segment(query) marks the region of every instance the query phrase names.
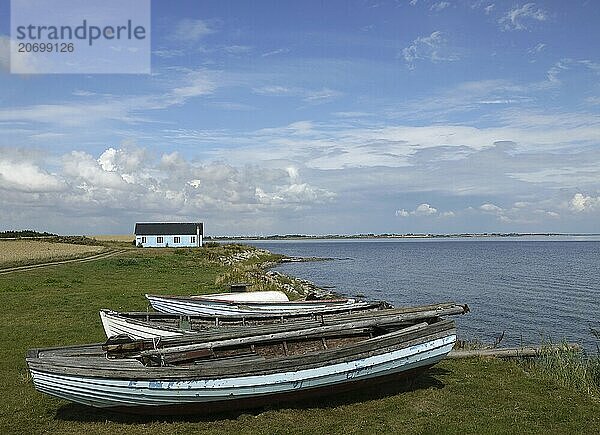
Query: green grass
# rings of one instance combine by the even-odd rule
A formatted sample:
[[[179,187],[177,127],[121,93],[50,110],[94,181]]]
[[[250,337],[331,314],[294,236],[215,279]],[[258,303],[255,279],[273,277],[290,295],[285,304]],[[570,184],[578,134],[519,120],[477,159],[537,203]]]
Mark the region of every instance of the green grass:
[[[590,356],[583,352],[572,349],[566,343],[562,343],[558,348],[548,345],[543,348],[541,356],[535,359],[525,359],[520,362],[522,367],[528,372],[534,375],[549,379],[560,385],[582,392],[595,397],[600,397],[600,353]]]
[[[104,337],[98,315],[98,309],[146,310],[145,293],[166,293],[179,294],[210,293],[224,289],[214,281],[227,269],[215,260],[235,247],[215,246],[208,249],[194,250],[151,250],[133,249],[119,256],[87,263],[63,265],[0,276],[0,316],[3,332],[0,336],[0,383],[1,395],[0,434],[58,433],[75,434],[163,434],[205,433],[226,434],[248,433],[261,434],[290,433],[323,434],[388,433],[600,433],[600,404],[591,395],[553,380],[537,371],[527,371],[517,364],[493,360],[444,361],[410,384],[389,384],[381,388],[293,406],[285,405],[237,414],[208,417],[186,417],[178,419],[150,418],[143,419],[104,412],[50,397],[35,391],[27,373],[24,357],[27,348],[103,341]]]

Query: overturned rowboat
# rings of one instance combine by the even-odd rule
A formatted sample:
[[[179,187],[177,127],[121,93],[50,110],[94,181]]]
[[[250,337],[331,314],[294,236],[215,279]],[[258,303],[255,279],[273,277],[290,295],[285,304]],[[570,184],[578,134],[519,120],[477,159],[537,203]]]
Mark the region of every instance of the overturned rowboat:
[[[438,362],[448,354],[456,340],[454,321],[436,318],[407,325],[406,319],[397,314],[296,330],[249,336],[237,335],[232,330],[210,340],[204,338],[194,340],[188,336],[163,340],[111,341],[103,344],[29,350],[26,360],[35,386],[38,391],[75,402],[100,408],[139,413],[163,414],[209,412],[255,407],[278,402],[335,393],[404,376],[412,376]]]
[[[359,309],[353,309],[351,313],[337,312],[330,313],[296,312],[284,315],[264,316],[228,316],[222,317],[212,316],[166,314],[154,312],[128,312],[120,313],[109,310],[100,310],[100,317],[107,338],[123,334],[135,339],[143,339],[157,337],[172,337],[198,333],[212,334],[223,328],[237,329],[255,334],[275,328],[281,329],[284,324],[289,329],[298,329],[321,325],[327,323],[339,323],[361,318],[397,314],[408,322],[419,320],[427,320],[435,317],[462,314],[468,313],[469,309],[467,305],[462,305],[452,302],[392,309],[388,304],[380,302],[374,302]]]
[[[360,308],[371,303],[360,301],[350,298],[309,300],[292,301],[286,300],[266,300],[261,298],[262,291],[255,292],[219,294],[204,296],[188,296],[154,295],[149,294],[145,295],[154,310],[162,313],[190,315],[229,316],[259,315],[264,314],[271,316],[286,314],[292,312],[312,312],[321,311],[326,312],[345,311],[349,309]]]

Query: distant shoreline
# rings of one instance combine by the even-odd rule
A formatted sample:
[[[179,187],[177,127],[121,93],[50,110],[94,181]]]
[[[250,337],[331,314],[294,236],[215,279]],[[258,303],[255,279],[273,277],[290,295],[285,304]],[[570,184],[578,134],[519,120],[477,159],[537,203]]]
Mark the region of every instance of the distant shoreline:
[[[409,233],[407,234],[366,234],[344,235],[299,235],[301,234],[287,235],[251,236],[205,236],[204,240],[208,241],[233,240],[245,241],[246,240],[315,240],[338,239],[342,240],[349,239],[422,239],[455,238],[491,238],[514,237],[587,237],[600,236],[600,233],[465,233],[443,234],[417,234]]]

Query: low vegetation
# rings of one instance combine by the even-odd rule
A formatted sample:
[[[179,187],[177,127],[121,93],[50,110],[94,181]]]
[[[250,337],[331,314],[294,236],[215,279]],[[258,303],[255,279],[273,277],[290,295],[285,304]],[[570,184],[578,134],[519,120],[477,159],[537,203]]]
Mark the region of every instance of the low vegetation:
[[[565,342],[557,349],[549,346],[542,350],[541,357],[534,359],[525,359],[521,361],[521,365],[526,372],[534,376],[551,380],[564,387],[585,393],[593,397],[600,399],[600,351],[593,355],[589,355],[584,352],[572,350]]]
[[[0,239],[5,238],[25,238],[46,237],[56,237],[57,235],[52,233],[44,232],[40,232],[32,230],[10,230],[6,231],[0,231]]]
[[[57,242],[53,241],[26,239],[19,239],[15,240],[0,240],[0,268],[23,265],[78,258],[103,251],[105,248],[101,246]]]
[[[292,404],[276,404],[266,409],[206,417],[197,416],[176,418],[140,417],[115,414],[78,405],[44,395],[34,390],[26,368],[24,356],[27,348],[65,345],[103,341],[104,337],[98,314],[99,309],[146,310],[145,293],[184,294],[210,293],[225,290],[225,285],[216,283],[232,268],[218,260],[225,255],[243,252],[248,248],[238,245],[216,245],[199,249],[139,249],[123,243],[129,249],[119,256],[83,263],[76,263],[0,275],[0,321],[3,326],[0,343],[4,355],[0,360],[0,384],[2,398],[0,433],[14,434],[49,433],[72,434],[164,434],[209,433],[220,434],[337,433],[341,434],[386,433],[600,433],[600,404],[594,395],[547,376],[543,371],[517,363],[481,359],[444,361],[408,384],[389,383],[383,387],[316,401]],[[238,263],[259,262],[259,257]]]
[[[132,235],[92,235],[86,236],[89,238],[98,241],[105,242],[103,241],[122,242],[129,242],[133,243],[135,239],[135,235],[131,234]]]

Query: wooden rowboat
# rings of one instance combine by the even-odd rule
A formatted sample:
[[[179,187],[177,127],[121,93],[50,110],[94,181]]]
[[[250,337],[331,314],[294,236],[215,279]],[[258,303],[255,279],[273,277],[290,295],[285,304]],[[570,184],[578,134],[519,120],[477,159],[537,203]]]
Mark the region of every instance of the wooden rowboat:
[[[188,336],[163,340],[108,342],[104,344],[29,350],[26,360],[36,389],[47,394],[90,406],[129,412],[157,414],[202,413],[260,406],[270,403],[334,393],[403,376],[412,376],[441,360],[451,349],[456,340],[454,321],[437,318],[408,326],[402,318],[395,314],[298,330],[250,336],[241,336],[229,331],[208,341],[204,338],[194,341]]]
[[[374,302],[360,309],[354,310],[350,313],[292,313],[281,316],[237,317],[191,316],[159,313],[153,312],[130,312],[120,313],[109,310],[100,310],[100,316],[107,338],[118,335],[124,334],[134,339],[143,339],[157,337],[167,337],[180,336],[188,334],[205,333],[211,334],[223,328],[231,328],[253,332],[260,331],[269,331],[269,324],[281,329],[281,325],[285,324],[297,329],[321,325],[326,323],[345,322],[355,319],[396,313],[402,315],[406,321],[425,320],[436,317],[468,313],[468,306],[457,304],[453,302],[393,309],[387,304],[379,302]]]
[[[332,312],[352,308],[359,308],[370,303],[359,301],[351,298],[290,301],[240,300],[220,295],[198,296],[187,296],[155,295],[145,294],[146,297],[154,310],[162,313],[190,315],[229,316],[258,315],[262,313],[269,315],[280,315],[297,311],[313,312],[318,311]],[[250,292],[245,294],[253,293],[258,294],[263,292]]]

